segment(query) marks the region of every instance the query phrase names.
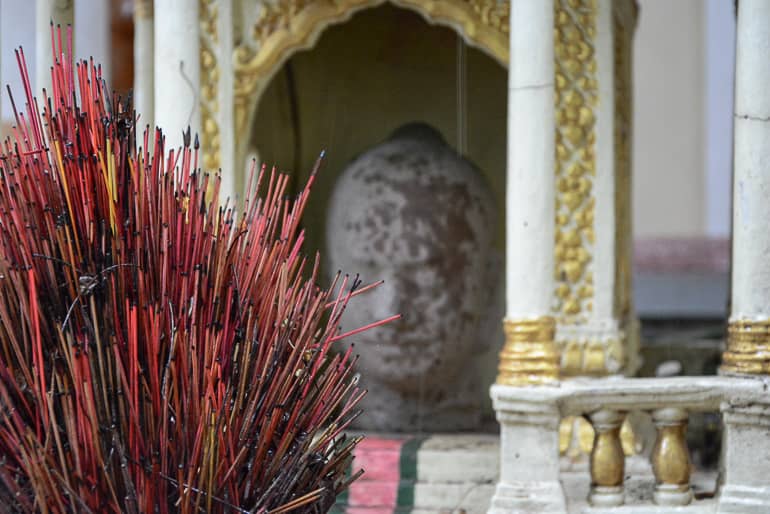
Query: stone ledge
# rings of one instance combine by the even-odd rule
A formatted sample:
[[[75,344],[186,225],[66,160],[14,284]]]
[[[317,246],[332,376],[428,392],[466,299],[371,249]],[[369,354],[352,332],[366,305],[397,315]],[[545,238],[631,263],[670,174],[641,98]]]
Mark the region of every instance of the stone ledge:
[[[530,414],[535,415],[546,410],[551,406],[557,405],[562,416],[579,415],[603,408],[625,411],[651,410],[663,407],[677,407],[693,411],[719,411],[722,405],[744,405],[752,403],[768,403],[768,390],[770,382],[767,378],[736,376],[701,376],[703,377],[635,378],[612,377],[592,379],[583,378],[560,381],[551,385],[535,387],[518,387],[493,385],[491,389],[498,415],[512,413]]]

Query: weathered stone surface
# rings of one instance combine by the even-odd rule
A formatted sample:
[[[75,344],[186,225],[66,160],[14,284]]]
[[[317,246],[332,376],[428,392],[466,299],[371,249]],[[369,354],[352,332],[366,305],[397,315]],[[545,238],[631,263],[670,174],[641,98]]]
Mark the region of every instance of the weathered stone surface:
[[[454,152],[436,131],[424,124],[409,124],[396,131],[391,137],[354,160],[339,177],[331,199],[327,222],[327,253],[330,270],[342,269],[358,272],[365,283],[383,278],[386,282],[374,292],[358,297],[344,317],[345,328],[356,327],[401,312],[403,320],[355,337],[361,345],[359,368],[368,392],[358,427],[381,431],[447,431],[475,429],[480,421],[481,401],[488,383],[480,378],[475,362],[489,346],[502,317],[502,302],[496,299],[502,271],[493,249],[496,210],[491,192],[474,166]]]

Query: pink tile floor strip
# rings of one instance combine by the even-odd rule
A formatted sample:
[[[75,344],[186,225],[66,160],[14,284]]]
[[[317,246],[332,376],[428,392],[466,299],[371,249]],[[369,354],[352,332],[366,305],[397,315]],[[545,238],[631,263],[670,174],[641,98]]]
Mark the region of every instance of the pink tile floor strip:
[[[372,437],[367,437],[356,448],[353,465],[353,470],[364,468],[365,472],[362,477],[351,485],[349,492],[347,514],[392,514],[397,504],[399,482],[400,478],[399,468],[401,449],[406,440],[401,438],[395,439],[387,439]]]

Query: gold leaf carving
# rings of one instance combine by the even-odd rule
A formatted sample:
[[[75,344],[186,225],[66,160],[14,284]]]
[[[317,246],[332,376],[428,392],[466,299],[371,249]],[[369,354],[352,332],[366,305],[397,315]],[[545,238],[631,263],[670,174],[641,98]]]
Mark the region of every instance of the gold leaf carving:
[[[199,9],[200,41],[200,84],[201,122],[202,138],[201,142],[203,169],[208,170],[218,170],[221,164],[221,150],[220,131],[217,116],[219,110],[218,101],[218,94],[220,71],[217,59],[216,46],[218,39],[217,25],[218,21],[218,15],[216,0],[200,0]]]
[[[315,38],[326,26],[346,20],[358,10],[382,5],[383,0],[273,0],[262,4],[257,20],[249,32],[251,40],[240,44],[234,51],[234,101],[236,134],[243,134],[247,129],[247,123],[259,96],[276,70],[294,51],[311,47]],[[459,32],[468,43],[478,47],[504,65],[508,62],[508,38],[509,2],[500,0],[390,0],[391,4],[419,12],[431,22],[450,26]]]
[[[636,337],[631,298],[631,217],[630,194],[631,82],[632,40],[638,9],[634,0],[617,0],[611,3],[613,74],[611,78],[614,95],[613,143],[614,167],[614,235],[615,244],[613,305],[612,320],[618,324],[614,328],[592,324],[598,321],[592,318],[594,293],[592,266],[596,237],[594,225],[595,197],[593,189],[596,170],[596,116],[599,99],[595,40],[597,32],[598,3],[594,0],[557,0],[555,8],[555,64],[556,170],[555,311],[560,334],[558,340],[562,351],[561,370],[564,375],[600,375],[625,371],[632,363]]]
[[[517,320],[506,319],[503,324],[505,336],[505,344],[500,353],[497,382],[499,384],[518,386],[549,383],[558,379],[559,369],[559,359],[558,352],[554,344],[554,334],[555,324],[553,318],[544,317],[535,319]]]
[[[252,38],[259,44],[263,43],[271,35],[279,30],[284,30],[288,28],[292,19],[296,17],[301,11],[312,4],[325,4],[330,7],[334,4],[329,0],[284,0],[276,2],[266,2],[262,4],[262,8],[253,29]]]
[[[558,0],[555,6],[555,38],[556,148],[556,173],[557,189],[556,212],[556,280],[559,321],[572,323],[585,319],[592,308],[592,274],[590,266],[592,260],[594,237],[593,229],[594,205],[592,190],[595,171],[595,111],[598,101],[598,84],[594,46],[598,8],[594,0]]]
[[[721,370],[726,373],[757,374],[770,374],[770,320],[760,320],[738,319],[730,321],[728,325],[727,347],[722,356],[722,363]]]
[[[501,1],[491,0],[467,0],[474,10],[479,16],[483,24],[498,30],[503,33],[508,34],[509,28],[510,2],[507,0]]]

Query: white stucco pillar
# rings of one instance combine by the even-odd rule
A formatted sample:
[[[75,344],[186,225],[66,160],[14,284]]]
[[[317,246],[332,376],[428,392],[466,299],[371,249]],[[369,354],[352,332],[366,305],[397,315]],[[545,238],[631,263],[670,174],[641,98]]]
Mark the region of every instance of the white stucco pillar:
[[[508,135],[506,221],[506,316],[504,323],[506,342],[500,356],[498,383],[512,385],[547,382],[556,379],[558,372],[558,357],[553,343],[554,321],[551,316],[554,284],[554,157],[554,75],[553,0],[515,0],[511,2],[510,23],[510,49],[508,95]]]
[[[490,514],[525,512],[566,513],[563,491],[559,481],[558,410],[549,395],[555,388],[546,384],[558,378],[558,356],[554,344],[554,321],[551,315],[554,284],[555,149],[554,84],[554,0],[512,0],[510,12],[510,37],[506,227],[506,318],[504,322],[506,341],[501,353],[498,379],[491,392],[501,431],[501,466],[500,477],[489,510]],[[519,402],[517,392],[537,384],[532,401]]]
[[[163,129],[166,139],[166,149],[176,148],[182,145],[182,135],[189,125],[193,134],[201,133],[200,84],[200,67],[199,2],[186,0],[154,0],[154,114],[155,124]]]
[[[140,124],[138,131],[141,136],[145,127],[149,126],[152,131],[154,127],[154,32],[153,23],[154,17],[152,0],[135,0],[134,9],[134,84],[133,88],[135,109],[140,115]]]
[[[770,373],[770,232],[767,227],[770,221],[770,117],[770,3],[766,0],[741,0],[738,4],[736,60],[734,143],[732,269],[731,315],[728,330],[728,345],[723,357],[723,372],[765,374]]]
[[[222,179],[221,196],[237,199],[239,207],[243,205],[243,190],[245,183],[239,180],[242,176],[235,161],[236,143],[234,115],[234,74],[233,59],[234,43],[233,32],[234,16],[232,0],[217,0],[219,16],[218,22],[220,36],[218,40],[219,69],[218,110],[217,117],[219,126],[220,156],[218,165],[222,171]]]
[[[75,24],[80,27],[87,27],[87,31],[82,29],[73,33],[74,44],[77,49],[76,59],[84,59],[93,58],[95,63],[101,66],[103,78],[111,85],[112,57],[112,32],[111,1],[99,0],[70,0],[74,5],[74,16]]]
[[[74,0],[36,0],[36,23],[35,72],[36,82],[34,94],[37,95],[41,94],[41,89],[45,88],[50,94],[51,78],[51,69],[53,65],[53,57],[51,45],[51,22],[55,25],[62,25],[62,37],[64,43],[66,36],[66,25],[74,25]]]
[[[510,48],[508,108],[507,189],[506,214],[507,223],[506,274],[506,316],[511,319],[532,318],[550,315],[552,301],[554,258],[554,160],[555,156],[554,135],[554,81],[553,0],[513,0],[511,4],[510,23]]]

